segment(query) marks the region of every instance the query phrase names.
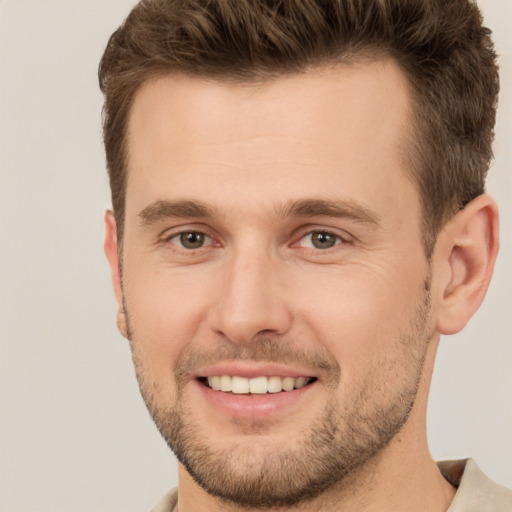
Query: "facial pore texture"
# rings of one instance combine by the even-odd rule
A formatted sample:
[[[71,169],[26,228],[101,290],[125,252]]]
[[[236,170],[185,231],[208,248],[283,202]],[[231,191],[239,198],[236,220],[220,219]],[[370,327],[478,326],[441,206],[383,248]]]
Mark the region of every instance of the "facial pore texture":
[[[400,355],[391,359],[383,355],[372,370],[373,379],[360,382],[355,401],[341,405],[339,401],[339,388],[343,381],[343,370],[332,355],[314,348],[309,352],[294,349],[294,341],[264,337],[250,345],[239,345],[227,341],[206,351],[196,351],[189,346],[173,366],[177,392],[175,403],[171,403],[161,396],[158,386],[146,372],[142,352],[145,341],[138,338],[135,326],[130,326],[130,339],[137,376],[143,398],[154,421],[169,446],[199,485],[210,494],[246,508],[293,506],[316,497],[333,486],[343,485],[343,480],[376,457],[401,430],[408,418],[415,400],[422,374],[426,354],[432,335],[429,319],[430,307],[429,278],[425,282],[425,290],[414,315],[399,335]],[[321,415],[311,419],[310,427],[302,432],[301,439],[297,439],[293,449],[279,451],[266,449],[264,442],[233,444],[229,450],[218,450],[204,435],[204,431],[192,420],[190,412],[194,404],[185,402],[182,392],[190,371],[202,365],[227,360],[282,362],[305,362],[323,373],[322,383],[330,392],[330,398]],[[265,425],[252,424],[250,432],[268,433]],[[396,379],[389,380],[390,368]]]

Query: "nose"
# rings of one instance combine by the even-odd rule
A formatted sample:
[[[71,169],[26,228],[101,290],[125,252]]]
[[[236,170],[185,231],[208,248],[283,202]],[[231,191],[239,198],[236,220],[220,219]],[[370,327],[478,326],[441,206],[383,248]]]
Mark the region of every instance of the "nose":
[[[287,293],[287,288],[282,266],[268,255],[261,252],[257,254],[241,254],[235,255],[224,265],[221,285],[217,299],[210,311],[210,326],[216,333],[224,336],[234,343],[248,344],[264,335],[285,334],[290,328],[292,320],[292,315],[289,302],[286,297]]]

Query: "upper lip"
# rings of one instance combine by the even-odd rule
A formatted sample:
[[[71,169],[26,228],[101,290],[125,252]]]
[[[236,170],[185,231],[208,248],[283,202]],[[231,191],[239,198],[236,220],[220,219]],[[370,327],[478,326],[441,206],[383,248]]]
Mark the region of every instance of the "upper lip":
[[[239,362],[235,363],[222,363],[200,368],[193,376],[194,378],[218,376],[226,375],[231,376],[237,376],[247,378],[253,378],[263,376],[269,377],[273,376],[298,378],[299,377],[317,377],[311,370],[290,367],[282,365],[277,365],[273,363],[268,364],[256,362]]]

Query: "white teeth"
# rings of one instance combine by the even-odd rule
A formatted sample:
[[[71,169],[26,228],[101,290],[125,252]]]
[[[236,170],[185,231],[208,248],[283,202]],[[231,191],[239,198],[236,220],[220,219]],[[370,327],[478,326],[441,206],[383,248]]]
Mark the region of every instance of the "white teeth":
[[[293,390],[294,386],[294,378],[290,377],[286,377],[282,380],[282,384],[283,390],[288,391],[289,391]]]
[[[300,389],[310,382],[310,378],[304,377],[297,377],[299,378],[273,376],[269,377],[261,376],[250,379],[238,376],[230,376],[225,375],[221,376],[212,376],[207,379],[209,387],[216,391],[229,392],[236,394],[255,394],[278,393],[282,391],[290,391],[294,389]]]
[[[235,377],[232,377],[232,393],[237,394],[245,394],[249,393],[249,379],[237,376],[233,376]]]
[[[218,376],[213,376],[208,379],[209,384],[211,388],[218,391],[219,389],[220,391],[220,377]]]
[[[282,379],[279,377],[274,376],[268,378],[267,388],[269,393],[277,393],[282,391]]]
[[[225,375],[221,377],[220,378],[220,390],[224,392],[228,392],[232,391],[232,380],[230,376]]]
[[[299,389],[303,387],[307,384],[308,380],[306,377],[300,377],[295,379],[294,380],[294,387],[295,389]]]
[[[249,389],[251,394],[263,394],[267,393],[267,377],[258,377],[249,380]]]

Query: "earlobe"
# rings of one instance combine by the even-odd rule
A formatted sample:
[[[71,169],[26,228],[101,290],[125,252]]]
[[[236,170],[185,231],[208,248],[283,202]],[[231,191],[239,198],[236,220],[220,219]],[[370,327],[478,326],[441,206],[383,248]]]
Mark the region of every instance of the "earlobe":
[[[437,290],[438,296],[437,321],[436,330],[442,334],[454,334],[461,330],[481,305],[490,282],[499,246],[498,221],[498,213],[496,204],[490,196],[483,194],[472,201],[451,220],[440,233],[434,256],[437,268],[444,269],[439,273],[442,277]]]
[[[116,316],[116,324],[118,329],[120,333],[124,338],[128,339],[128,333],[126,315],[124,309],[123,304],[118,304],[118,308]]]
[[[116,318],[118,330],[127,339],[128,333],[126,315],[124,309],[121,269],[119,258],[117,232],[116,221],[111,210],[106,211],[104,219],[105,223],[105,232],[104,249],[110,268],[113,287],[117,305],[117,313]]]

